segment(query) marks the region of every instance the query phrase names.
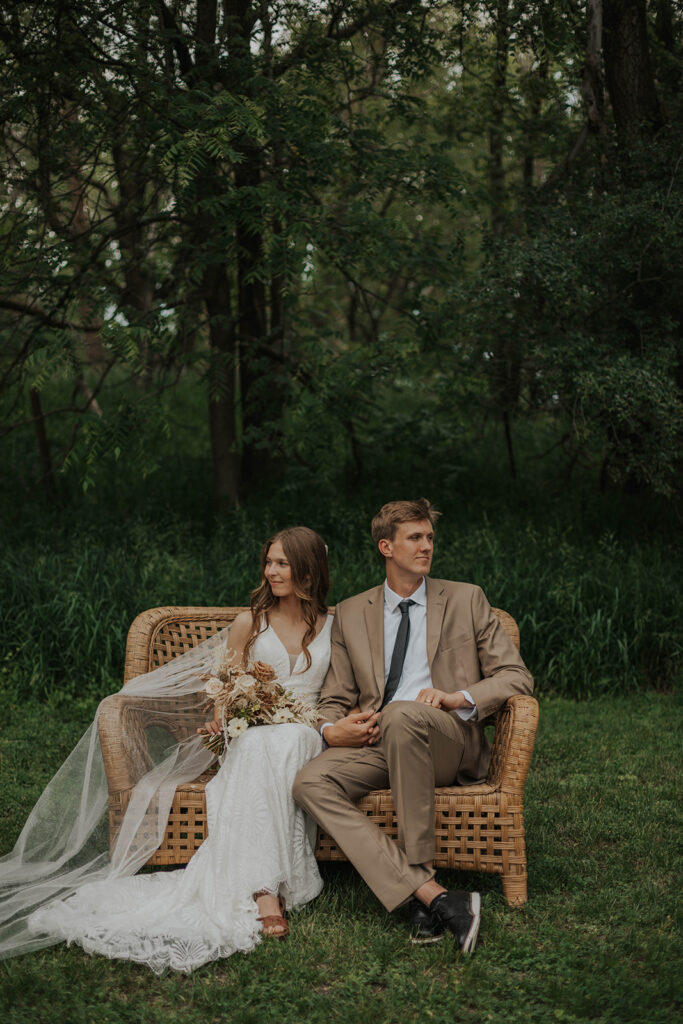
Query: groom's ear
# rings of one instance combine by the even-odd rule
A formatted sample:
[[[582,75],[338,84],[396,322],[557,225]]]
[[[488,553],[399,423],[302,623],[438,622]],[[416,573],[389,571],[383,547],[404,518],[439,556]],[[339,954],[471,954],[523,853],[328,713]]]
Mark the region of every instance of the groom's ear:
[[[392,553],[392,545],[391,541],[385,538],[381,538],[378,543],[378,548],[380,553],[384,558],[391,557]]]

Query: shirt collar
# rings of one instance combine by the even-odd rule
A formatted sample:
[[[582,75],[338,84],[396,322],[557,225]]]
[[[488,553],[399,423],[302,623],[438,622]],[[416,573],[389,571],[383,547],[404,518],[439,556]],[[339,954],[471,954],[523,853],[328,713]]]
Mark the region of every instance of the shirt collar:
[[[389,586],[385,579],[384,590],[385,607],[391,612],[395,611],[401,601],[405,599],[393,591]],[[426,582],[424,576],[420,585],[416,591],[410,595],[410,599],[417,604],[422,605],[426,607]]]

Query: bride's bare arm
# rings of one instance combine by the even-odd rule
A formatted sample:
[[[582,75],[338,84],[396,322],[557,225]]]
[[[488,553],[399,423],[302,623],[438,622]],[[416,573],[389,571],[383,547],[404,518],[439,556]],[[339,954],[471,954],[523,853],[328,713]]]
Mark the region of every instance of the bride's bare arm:
[[[244,653],[244,649],[251,630],[252,620],[250,611],[243,611],[234,619],[230,629],[228,643],[230,648],[235,654],[235,660],[239,662],[242,658]]]
[[[235,660],[241,661],[245,646],[251,630],[252,619],[250,611],[243,611],[235,618],[230,629],[228,642],[230,647],[235,653]],[[218,712],[215,711],[213,720],[204,724],[203,728],[197,730],[198,733],[217,733],[221,731],[221,726]]]

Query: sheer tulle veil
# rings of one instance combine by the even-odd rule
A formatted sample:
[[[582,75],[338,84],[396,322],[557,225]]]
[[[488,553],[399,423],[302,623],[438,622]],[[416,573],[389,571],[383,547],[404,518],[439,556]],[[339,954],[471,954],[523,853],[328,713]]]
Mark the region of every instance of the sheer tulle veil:
[[[175,789],[180,783],[192,780],[208,768],[213,759],[196,734],[197,722],[202,720],[206,698],[200,676],[206,672],[216,647],[227,640],[226,629],[154,671],[136,678],[100,704],[96,718],[36,802],[13,850],[0,860],[0,958],[34,950],[58,942],[60,937],[31,929],[30,914],[54,898],[64,898],[86,883],[136,873],[161,843]],[[107,750],[108,760],[124,765],[129,798],[122,823],[112,837],[109,818],[109,790],[102,749]],[[153,718],[155,726],[146,730],[140,724]]]

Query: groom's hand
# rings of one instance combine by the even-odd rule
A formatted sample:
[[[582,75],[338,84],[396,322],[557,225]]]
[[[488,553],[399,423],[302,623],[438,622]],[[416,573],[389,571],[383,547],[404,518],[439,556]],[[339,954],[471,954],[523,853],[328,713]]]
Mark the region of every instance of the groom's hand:
[[[427,688],[420,691],[416,699],[418,702],[425,703],[435,708],[440,708],[449,711],[455,710],[459,708],[470,709],[475,706],[470,704],[461,690],[454,693],[447,693],[441,690],[433,688]]]
[[[324,738],[329,746],[363,747],[376,744],[379,739],[379,728],[376,723],[380,712],[353,712],[324,729]]]

